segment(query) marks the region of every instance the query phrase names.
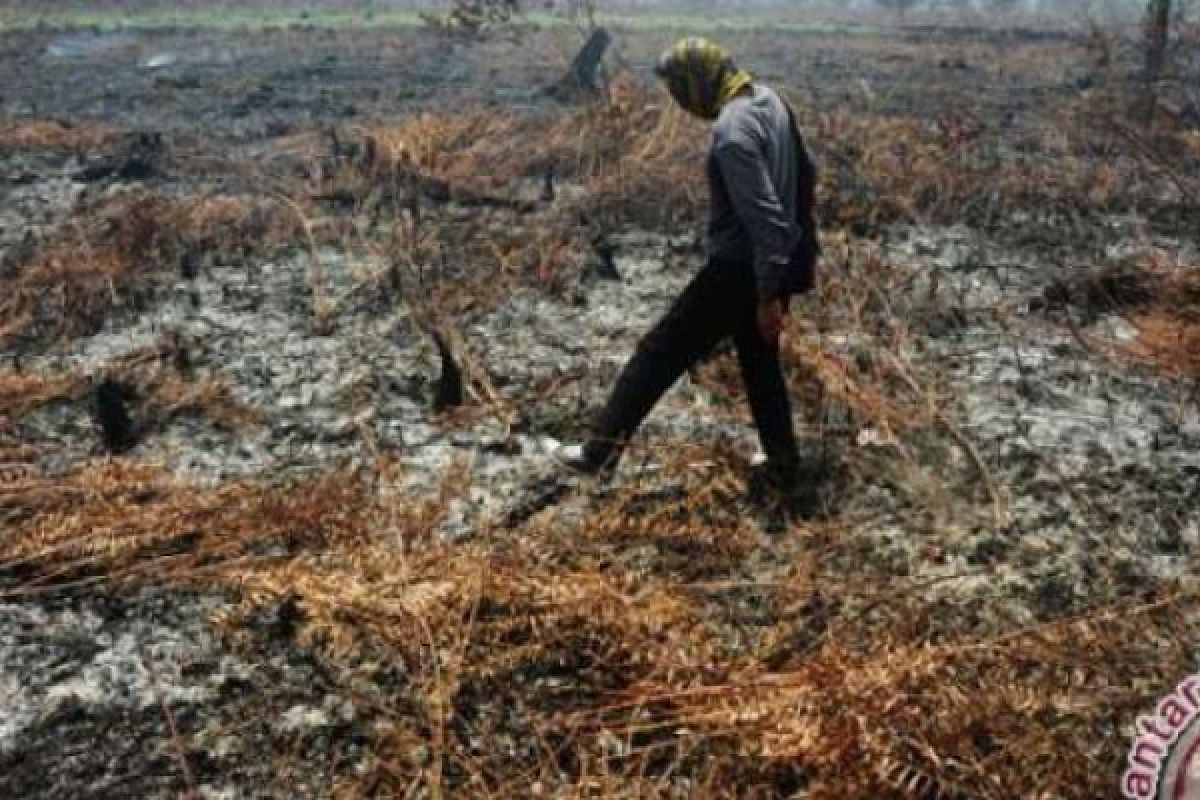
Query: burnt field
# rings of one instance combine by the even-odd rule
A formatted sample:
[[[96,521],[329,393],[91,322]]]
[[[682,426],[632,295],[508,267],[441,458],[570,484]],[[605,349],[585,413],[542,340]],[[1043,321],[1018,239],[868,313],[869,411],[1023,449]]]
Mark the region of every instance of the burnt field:
[[[822,474],[819,512],[778,531],[744,497],[757,443],[732,356],[719,351],[666,395],[610,486],[560,482],[549,451],[579,435],[637,341],[703,261],[705,127],[670,107],[648,67],[678,32],[664,24],[613,25],[603,91],[564,91],[561,79],[584,37],[572,24],[519,21],[480,34],[360,21],[352,25],[0,28],[0,601],[0,797],[510,797],[1095,798],[1116,796],[1136,718],[1197,667],[1200,625],[1200,126],[1196,32],[1181,26],[1155,119],[1135,122],[1137,49],[1120,35],[1062,29],[745,25],[715,33],[756,75],[791,97],[822,175],[817,204],[825,245],[819,289],[791,315],[785,347],[798,428],[813,472]]]

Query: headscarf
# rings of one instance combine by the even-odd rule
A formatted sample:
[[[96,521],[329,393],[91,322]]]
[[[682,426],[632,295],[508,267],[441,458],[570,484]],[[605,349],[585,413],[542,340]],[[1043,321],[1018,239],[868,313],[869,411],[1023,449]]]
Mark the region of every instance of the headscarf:
[[[718,44],[699,37],[688,37],[680,40],[663,53],[656,68],[656,73],[663,80],[672,96],[687,111],[706,120],[715,120],[723,106],[739,92],[752,82],[752,75],[737,68],[730,54]]]

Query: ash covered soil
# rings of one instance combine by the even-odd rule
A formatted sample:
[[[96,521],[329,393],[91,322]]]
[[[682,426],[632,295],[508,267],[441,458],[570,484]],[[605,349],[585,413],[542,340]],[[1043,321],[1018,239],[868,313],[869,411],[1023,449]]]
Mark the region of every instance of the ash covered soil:
[[[1030,210],[978,228],[969,220],[891,221],[852,230],[829,226],[825,274],[876,282],[858,317],[886,307],[903,320],[905,367],[922,388],[905,396],[938,434],[911,438],[887,413],[873,419],[836,387],[816,393],[796,370],[796,417],[808,456],[825,471],[818,521],[773,534],[736,490],[725,509],[757,530],[756,546],[712,581],[769,582],[812,547],[816,525],[839,541],[822,566],[889,587],[924,586],[930,638],[995,634],[1174,587],[1193,591],[1200,540],[1200,414],[1195,377],[1171,376],[1122,354],[1139,342],[1129,303],[1089,293],[1087,280],[1144,260],[1192,265],[1200,260],[1194,222],[1168,211],[1120,208],[1079,218]],[[138,442],[119,457],[104,452],[86,392],[67,393],[10,417],[0,408],[0,446],[20,479],[47,480],[111,458],[160,465],[181,483],[212,488],[241,478],[282,485],[332,469],[394,463],[385,491],[415,497],[435,496],[452,476],[466,476],[437,530],[450,543],[493,533],[554,475],[549,449],[578,436],[634,345],[701,263],[696,224],[606,223],[604,241],[615,276],[593,250],[577,252],[560,278],[507,282],[501,296],[474,303],[449,293],[438,323],[449,328],[469,385],[466,407],[439,415],[430,408],[443,368],[425,307],[388,288],[377,251],[361,244],[389,228],[387,214],[367,223],[333,196],[317,222],[345,232],[344,242],[296,238],[269,252],[194,245],[135,291],[115,290],[111,309],[69,335],[9,337],[0,358],[24,373],[91,376],[170,337],[185,343],[189,380],[220,380],[237,419],[131,404]],[[526,32],[523,42],[452,43],[415,31],[297,29],[269,33],[36,31],[0,35],[0,123],[53,119],[71,131],[98,126],[118,133],[91,148],[7,146],[0,153],[0,280],[19,275],[36,247],[70,229],[78,214],[149,189],[168,197],[256,193],[264,170],[291,170],[295,142],[331,147],[329,133],[477,103],[553,116],[568,113],[536,94],[558,77],[575,41],[560,32]],[[170,586],[29,580],[17,564],[0,572],[0,795],[15,797],[173,797],[194,785],[204,797],[325,797],[378,767],[371,743],[406,686],[402,668],[383,660],[349,677],[291,635],[286,613],[232,637],[212,623],[230,597]],[[1015,128],[1076,91],[1087,66],[1075,42],[963,40],[924,31],[881,38],[739,34],[733,43],[752,68],[819,113],[850,104],[927,124],[971,95],[977,115]],[[650,502],[725,475],[710,451],[728,454],[740,478],[758,449],[727,355],[719,355],[675,386],[649,420],[615,482],[643,487]],[[887,357],[831,298],[798,302],[789,336],[793,349],[833,353],[869,380]],[[733,595],[723,609],[732,657],[751,652],[776,617],[753,596]],[[547,513],[577,527],[608,489],[584,485]],[[443,283],[478,281],[466,246],[432,267]],[[620,55],[637,69],[661,43],[646,33],[620,35]],[[161,136],[145,174],[122,173],[139,135]],[[512,224],[537,227],[580,190],[565,179],[544,208]],[[452,198],[428,213],[468,221],[486,212]],[[813,129],[809,143],[833,171],[834,149]],[[3,510],[1,537],[19,536],[23,516]],[[332,309],[324,322],[313,313],[314,281]]]

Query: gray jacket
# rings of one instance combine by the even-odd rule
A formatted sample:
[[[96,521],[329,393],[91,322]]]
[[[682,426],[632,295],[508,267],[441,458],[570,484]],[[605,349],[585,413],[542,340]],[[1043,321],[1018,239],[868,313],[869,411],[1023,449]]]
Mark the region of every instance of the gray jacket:
[[[788,107],[771,88],[754,83],[750,94],[736,97],[726,104],[715,123],[708,165],[711,203],[708,231],[709,256],[723,261],[753,261],[759,297],[775,297],[792,293],[796,283],[794,258],[806,234],[798,220],[798,183],[802,178],[804,153],[798,151]],[[815,231],[807,232],[815,243]]]

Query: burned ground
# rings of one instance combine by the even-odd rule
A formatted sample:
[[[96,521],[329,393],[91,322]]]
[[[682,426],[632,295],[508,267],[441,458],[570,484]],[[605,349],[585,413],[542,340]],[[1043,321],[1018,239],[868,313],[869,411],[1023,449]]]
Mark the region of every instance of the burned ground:
[[[570,29],[520,30],[477,42],[414,29],[328,30],[313,26],[266,32],[33,30],[0,35],[0,256],[0,794],[23,797],[342,796],[1104,797],[1114,794],[1135,717],[1196,666],[1200,475],[1199,134],[1176,115],[1148,131],[1125,121],[1127,60],[1098,60],[1095,42],[1071,34],[932,29],[729,34],[746,64],[791,96],[823,172],[819,203],[825,246],[818,294],[797,304],[785,351],[807,458],[824,476],[818,513],[776,531],[743,496],[756,444],[731,358],[718,353],[668,394],[611,486],[557,485],[548,447],[578,435],[637,339],[701,262],[703,128],[666,106],[644,69],[668,34],[617,30],[612,86],[594,101],[563,107],[540,91],[560,78],[579,37]]]

